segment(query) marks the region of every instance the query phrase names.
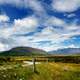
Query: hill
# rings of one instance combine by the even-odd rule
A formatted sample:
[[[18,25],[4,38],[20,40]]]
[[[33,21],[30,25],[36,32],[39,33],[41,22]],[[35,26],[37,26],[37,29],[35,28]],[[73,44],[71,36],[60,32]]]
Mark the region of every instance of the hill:
[[[80,55],[80,48],[66,48],[64,49],[54,50],[49,52],[49,54],[60,55]]]
[[[29,47],[15,47],[17,48],[12,48],[12,49],[8,51],[0,52],[0,56],[26,56],[39,55],[44,55],[48,53],[44,51],[43,50]]]

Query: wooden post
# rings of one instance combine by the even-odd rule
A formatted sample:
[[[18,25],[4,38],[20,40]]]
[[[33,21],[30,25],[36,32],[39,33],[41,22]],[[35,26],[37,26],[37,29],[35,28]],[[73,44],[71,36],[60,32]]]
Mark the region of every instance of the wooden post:
[[[48,57],[47,59],[47,64],[48,62]]]
[[[32,59],[33,65],[33,72],[36,72],[35,60],[35,58]]]

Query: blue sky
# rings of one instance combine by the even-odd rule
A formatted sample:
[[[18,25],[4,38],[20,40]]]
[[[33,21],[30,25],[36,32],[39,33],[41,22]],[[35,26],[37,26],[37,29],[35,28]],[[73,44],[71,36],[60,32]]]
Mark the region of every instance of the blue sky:
[[[0,51],[3,51],[8,50],[14,47],[22,46],[26,46],[36,48],[42,49],[48,51],[60,49],[65,48],[80,48],[80,0],[0,0]]]

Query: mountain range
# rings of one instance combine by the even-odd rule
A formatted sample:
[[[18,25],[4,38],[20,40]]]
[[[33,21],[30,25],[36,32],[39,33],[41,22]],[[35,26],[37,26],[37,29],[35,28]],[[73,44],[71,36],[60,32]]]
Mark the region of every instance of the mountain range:
[[[29,47],[16,47],[14,48],[13,48],[7,51],[1,52],[0,51],[0,56],[37,56],[41,55],[39,56],[44,55],[51,55],[49,54],[56,55],[80,55],[80,48],[67,48],[55,50],[47,52],[43,50],[35,48]]]
[[[47,52],[50,54],[59,55],[80,55],[80,48],[63,48],[65,49],[60,49]]]

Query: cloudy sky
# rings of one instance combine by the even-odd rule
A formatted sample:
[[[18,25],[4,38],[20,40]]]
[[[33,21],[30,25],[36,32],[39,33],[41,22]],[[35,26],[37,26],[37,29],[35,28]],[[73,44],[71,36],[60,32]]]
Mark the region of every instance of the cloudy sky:
[[[42,49],[48,51],[65,48],[80,48],[80,0],[0,0],[0,51],[8,50],[14,47],[21,46],[25,46],[37,48]]]

